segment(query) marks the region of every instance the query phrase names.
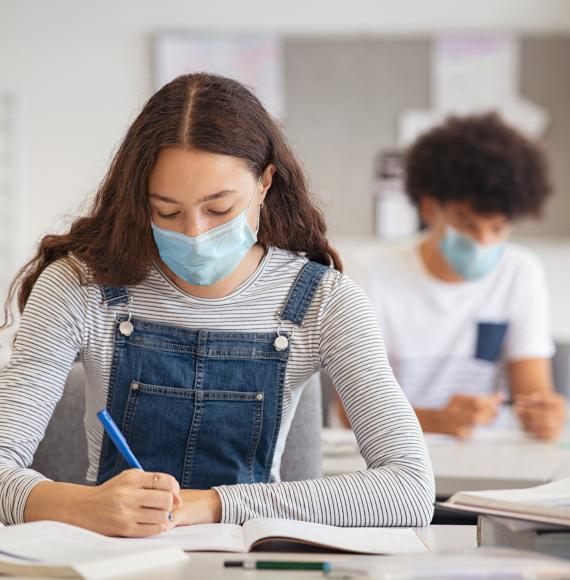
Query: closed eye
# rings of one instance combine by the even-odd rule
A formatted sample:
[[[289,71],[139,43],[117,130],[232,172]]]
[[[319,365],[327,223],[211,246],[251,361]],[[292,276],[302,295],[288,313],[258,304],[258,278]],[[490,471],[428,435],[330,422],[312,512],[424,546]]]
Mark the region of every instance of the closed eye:
[[[176,212],[169,214],[163,214],[159,212],[158,211],[158,215],[162,218],[169,219],[171,219],[175,217],[180,214],[180,212]]]
[[[213,215],[220,216],[229,214],[232,211],[233,207],[230,207],[229,209],[222,211],[209,210],[207,211]]]

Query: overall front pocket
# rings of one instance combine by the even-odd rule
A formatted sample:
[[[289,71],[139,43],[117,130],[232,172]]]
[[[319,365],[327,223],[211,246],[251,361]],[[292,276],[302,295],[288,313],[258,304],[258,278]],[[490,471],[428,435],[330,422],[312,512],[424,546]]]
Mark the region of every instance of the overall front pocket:
[[[187,453],[187,462],[181,484],[185,487],[200,489],[208,489],[215,485],[229,485],[239,483],[254,483],[254,461],[262,430],[264,398],[263,392],[247,391],[196,390],[195,403],[195,413]]]
[[[131,448],[145,470],[169,473],[177,479],[183,488],[207,489],[214,485],[253,482],[253,465],[262,425],[264,396],[262,392],[202,390],[163,386],[132,382],[124,414],[123,432]]]

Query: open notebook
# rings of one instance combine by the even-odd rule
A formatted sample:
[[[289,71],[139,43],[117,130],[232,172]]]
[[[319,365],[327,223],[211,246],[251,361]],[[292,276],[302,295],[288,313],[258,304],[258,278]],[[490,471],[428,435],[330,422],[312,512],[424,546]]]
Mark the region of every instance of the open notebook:
[[[80,577],[89,579],[106,578],[127,574],[133,575],[150,569],[188,561],[185,551],[247,552],[253,550],[295,550],[294,542],[297,547],[310,546],[340,551],[368,554],[403,554],[427,552],[426,547],[412,529],[400,528],[344,528],[279,519],[258,519],[246,522],[243,526],[230,524],[207,524],[179,527],[158,536],[143,539],[111,538],[63,523],[48,521],[36,522],[0,528],[0,574],[52,577]]]
[[[570,477],[538,486],[524,489],[495,490],[470,492],[459,492],[455,494],[448,500],[438,505],[455,510],[510,517],[553,524],[570,525]]]
[[[177,546],[168,543],[151,545],[146,544],[143,551],[133,540],[133,544],[126,544],[121,538],[111,538],[59,522],[41,521],[0,528],[0,574],[51,577],[78,577],[90,579],[105,578],[127,574],[135,574],[157,567],[165,567],[170,565],[188,561],[188,556]]]
[[[210,551],[243,552],[267,550],[276,551],[294,551],[310,547],[338,551],[366,554],[398,554],[427,552],[427,548],[411,528],[344,528],[304,522],[281,519],[253,519],[246,522],[243,526],[231,524],[204,524],[179,527],[147,541],[149,545],[166,543],[173,544],[186,551]],[[139,540],[122,540],[126,542],[135,542],[141,544]]]

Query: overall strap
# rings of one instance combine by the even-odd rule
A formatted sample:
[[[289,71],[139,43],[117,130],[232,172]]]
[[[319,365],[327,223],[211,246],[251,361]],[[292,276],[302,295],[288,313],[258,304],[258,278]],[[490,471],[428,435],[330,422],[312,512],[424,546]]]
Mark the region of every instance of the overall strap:
[[[290,291],[284,307],[279,314],[280,318],[291,322],[302,327],[303,320],[321,281],[326,272],[331,269],[327,266],[316,262],[308,261],[299,273]]]
[[[128,305],[130,302],[130,298],[126,287],[106,287],[104,286],[100,288],[103,298],[103,307],[108,308],[117,306]]]

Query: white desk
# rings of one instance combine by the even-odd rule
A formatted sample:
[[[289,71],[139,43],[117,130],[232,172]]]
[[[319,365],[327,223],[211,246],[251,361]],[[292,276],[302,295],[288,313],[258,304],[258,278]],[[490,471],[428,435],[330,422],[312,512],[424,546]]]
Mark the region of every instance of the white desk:
[[[450,437],[426,434],[426,441],[434,469],[436,481],[436,490],[438,497],[447,497],[460,490],[473,490],[529,487],[570,475],[570,428],[557,443],[547,443],[536,440],[523,432],[510,412],[506,409],[493,427],[479,429],[471,439],[463,441]],[[365,469],[365,463],[358,453],[355,440],[349,431],[325,430],[323,467],[325,474],[330,475]],[[334,447],[334,438],[345,441],[343,453],[329,453]],[[353,449],[349,448],[352,440]]]
[[[281,560],[332,561],[346,560],[354,556],[345,554],[269,553],[260,552],[245,554],[211,553],[198,552],[190,554],[191,558],[189,562],[182,565],[143,575],[137,574],[136,579],[141,580],[154,580],[158,578],[162,580],[230,580],[260,578],[279,578],[283,580],[291,578],[295,580],[316,580],[324,577],[322,573],[311,571],[298,571],[286,573],[282,571],[255,571],[232,568],[226,569],[222,564],[227,560],[258,560],[262,559]],[[431,551],[437,552],[448,551],[461,551],[476,547],[476,526],[431,526],[417,531]],[[383,556],[372,556],[377,559]],[[126,579],[130,577],[122,576]]]

